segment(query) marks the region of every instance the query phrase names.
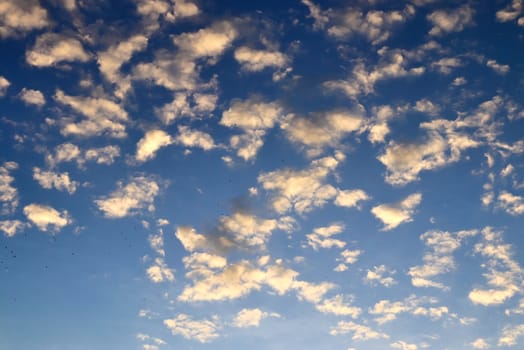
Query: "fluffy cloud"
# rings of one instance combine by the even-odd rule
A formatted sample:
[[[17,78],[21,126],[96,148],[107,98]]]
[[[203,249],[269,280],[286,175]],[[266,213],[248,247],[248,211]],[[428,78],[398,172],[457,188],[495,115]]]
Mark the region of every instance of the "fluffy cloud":
[[[168,281],[172,282],[175,278],[174,277],[173,270],[168,267],[163,258],[160,257],[155,259],[154,264],[149,267],[146,272],[149,278],[152,282],[157,283]]]
[[[422,199],[422,194],[418,193],[414,193],[399,202],[390,204],[381,204],[372,208],[371,213],[385,225],[383,229],[386,231],[391,230],[404,223],[411,222],[416,209]]]
[[[512,0],[506,7],[496,12],[496,19],[500,22],[504,22],[513,21],[523,14],[524,9],[524,5],[522,0]],[[518,24],[522,26],[524,25],[524,22],[521,17],[518,20]]]
[[[41,169],[37,167],[33,167],[33,177],[42,187],[46,189],[50,189],[54,188],[60,191],[66,191],[70,194],[73,194],[76,190],[79,184],[77,181],[71,180],[67,172],[63,173],[58,173],[51,171],[46,171]]]
[[[474,9],[467,5],[451,10],[436,10],[427,16],[428,20],[433,26],[429,32],[430,35],[437,36],[453,32],[461,32],[464,28],[473,24],[473,16],[475,12]]]
[[[0,168],[0,214],[4,215],[13,213],[18,206],[19,200],[18,190],[12,185],[15,179],[10,173],[18,168],[18,164],[14,162],[5,162]]]
[[[212,149],[216,147],[213,139],[211,135],[207,133],[197,130],[191,129],[186,126],[179,126],[178,128],[179,134],[173,139],[176,143],[186,147],[197,147],[207,151]]]
[[[363,341],[375,339],[388,339],[389,335],[382,333],[371,328],[367,326],[355,323],[351,321],[339,321],[337,327],[330,329],[330,334],[335,336],[338,335],[352,333],[352,339],[358,341]]]
[[[506,191],[502,191],[498,196],[498,206],[504,210],[508,213],[515,216],[520,215],[524,213],[524,197],[512,194]]]
[[[244,46],[243,46],[236,49],[234,53],[234,58],[240,63],[243,70],[250,72],[258,72],[263,70],[266,68],[285,68],[289,62],[289,58],[284,54],[277,51],[261,50],[257,50]]]
[[[320,303],[316,305],[316,309],[322,313],[326,313],[333,314],[339,316],[349,316],[354,319],[358,318],[362,311],[360,307],[350,305],[353,303],[353,296],[345,296],[340,294],[328,299],[325,299]]]
[[[175,318],[163,320],[164,325],[171,331],[173,335],[179,335],[187,339],[197,340],[202,343],[210,342],[219,336],[218,331],[221,327],[213,321],[207,320],[193,320],[189,315],[183,314],[178,314]]]
[[[72,220],[69,216],[68,212],[65,209],[61,212],[49,206],[36,204],[30,204],[24,207],[23,211],[29,221],[38,227],[42,231],[47,231],[50,229],[55,232],[61,229],[72,222]]]
[[[461,231],[454,233],[443,231],[429,231],[421,235],[420,238],[425,244],[428,249],[424,254],[423,258],[424,264],[410,268],[408,274],[412,279],[413,286],[418,287],[431,287],[447,289],[442,283],[433,281],[431,278],[447,272],[452,271],[455,267],[455,262],[452,254],[461,246],[462,241],[468,237],[474,236],[478,234],[478,230],[470,230],[468,231]]]
[[[0,11],[0,37],[3,38],[14,37],[22,35],[36,29],[42,29],[50,24],[47,12],[44,8],[40,6],[39,1],[33,0],[5,0],[1,2]]]
[[[477,349],[488,349],[490,346],[485,339],[481,338],[477,338],[477,339],[470,343],[469,345],[474,348]]]
[[[19,94],[20,99],[26,104],[29,105],[34,105],[39,107],[44,105],[46,103],[44,95],[39,91],[30,89],[23,88]]]
[[[365,191],[358,189],[354,190],[339,190],[334,202],[335,205],[343,207],[359,207],[359,202],[370,200],[371,198]]]
[[[152,212],[155,209],[153,204],[155,197],[159,194],[161,187],[157,180],[151,177],[141,176],[134,176],[126,185],[121,180],[117,184],[118,189],[108,195],[94,201],[98,209],[103,212],[105,217],[112,218],[122,218],[131,215],[137,214],[140,210],[145,209]]]
[[[237,155],[247,161],[253,159],[263,144],[263,138],[267,130],[273,128],[283,114],[283,110],[279,103],[275,102],[265,102],[256,96],[252,96],[244,101],[234,101],[228,110],[224,111],[220,123],[225,126],[232,128],[239,128],[244,131],[244,135],[235,135],[230,138],[230,143],[233,148],[237,150]]]
[[[0,231],[3,231],[4,233],[7,237],[11,237],[26,227],[25,223],[19,220],[2,220],[4,221],[0,221]]]
[[[5,77],[1,76],[0,77],[0,97],[3,97],[5,94],[7,90],[11,84]]]
[[[270,316],[273,317],[280,317],[280,315],[273,313],[264,312],[258,308],[253,309],[242,309],[235,317],[233,325],[238,328],[257,327],[260,325],[261,320]]]
[[[47,33],[38,37],[34,46],[26,52],[26,60],[28,64],[38,67],[46,67],[55,65],[62,62],[86,62],[91,59],[91,56],[85,51],[81,42],[75,38],[66,36],[62,34],[51,33]]]
[[[520,324],[512,326],[508,325],[503,328],[502,333],[498,341],[498,346],[512,346],[517,345],[518,338],[519,338],[524,335],[524,324]]]
[[[363,252],[362,250],[351,250],[347,249],[343,251],[342,251],[339,258],[336,260],[340,262],[339,266],[338,264],[334,270],[334,271],[338,272],[342,272],[347,270],[348,268],[347,264],[348,265],[356,263],[358,259]]]
[[[158,150],[169,145],[173,143],[173,140],[169,134],[162,130],[155,129],[147,131],[143,138],[139,141],[137,145],[137,149],[135,159],[140,162],[144,162],[151,159],[155,157]]]
[[[383,324],[395,320],[398,314],[405,313],[409,313],[416,316],[423,316],[428,317],[433,320],[439,319],[450,312],[446,306],[431,306],[437,303],[437,300],[433,298],[419,297],[412,295],[402,301],[393,302],[388,300],[381,300],[375,304],[372,308],[369,309],[369,313],[376,316],[375,321],[379,324]]]
[[[77,145],[69,143],[64,143],[55,147],[54,154],[52,153],[46,155],[46,162],[52,167],[53,167],[62,162],[68,162],[75,161],[79,167],[83,168],[86,162],[94,162],[98,164],[103,164],[108,165],[113,164],[116,157],[120,156],[120,147],[111,145],[98,148],[90,148],[84,151],[80,149]]]
[[[499,64],[497,61],[493,60],[488,60],[486,63],[487,66],[492,69],[497,73],[502,75],[507,74],[510,70],[510,69],[509,65]]]
[[[122,138],[126,136],[126,128],[125,124],[128,120],[128,114],[120,105],[109,99],[102,97],[89,97],[69,96],[64,94],[60,89],[55,94],[54,99],[61,104],[69,107],[73,110],[83,115],[86,118],[76,123],[72,118],[62,118],[61,123],[61,133],[65,136],[84,136],[84,137],[105,135],[117,138]]]
[[[325,205],[326,201],[334,197],[339,192],[333,186],[324,183],[326,178],[338,165],[346,157],[341,153],[337,152],[334,157],[326,157],[314,160],[308,169],[298,171],[289,169],[278,170],[271,172],[259,175],[258,180],[262,185],[264,189],[274,193],[271,202],[272,208],[280,214],[292,209],[299,213],[305,213],[311,210],[315,207],[319,207]]]
[[[164,124],[171,124],[176,120],[183,117],[199,117],[208,116],[216,107],[218,96],[212,93],[197,93],[179,92],[174,95],[174,99],[169,103],[160,108],[155,109],[157,116],[161,119]]]
[[[313,249],[317,250],[320,248],[330,248],[334,247],[339,248],[343,248],[346,244],[346,242],[336,239],[330,237],[336,235],[342,232],[345,228],[343,224],[336,223],[326,227],[319,227],[314,229],[313,233],[306,235],[308,243]]]
[[[379,266],[374,266],[372,270],[367,270],[366,276],[364,278],[364,282],[368,283],[372,285],[380,284],[386,287],[389,287],[397,283],[391,276],[386,276],[389,275],[395,274],[395,271],[389,269],[384,265]]]
[[[194,58],[215,58],[221,55],[224,51],[230,47],[237,36],[237,31],[231,23],[226,21],[216,23],[211,27],[202,29],[196,32],[181,34],[173,38],[173,42],[185,53]]]

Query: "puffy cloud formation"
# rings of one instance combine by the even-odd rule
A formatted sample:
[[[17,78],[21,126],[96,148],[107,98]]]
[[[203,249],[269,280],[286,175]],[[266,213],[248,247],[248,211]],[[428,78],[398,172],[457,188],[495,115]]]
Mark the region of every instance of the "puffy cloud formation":
[[[262,311],[259,308],[249,309],[244,308],[236,316],[233,323],[234,326],[239,328],[256,327],[260,325],[261,320],[271,316],[272,317],[280,317],[280,315],[276,313],[270,313]]]
[[[213,93],[200,93],[176,92],[172,101],[162,107],[155,109],[157,115],[162,122],[168,125],[172,123],[176,120],[183,117],[207,117],[216,107],[217,100],[218,96]]]
[[[4,221],[0,221],[0,231],[3,231],[4,233],[7,237],[11,237],[18,233],[18,232],[23,230],[27,225],[23,222],[19,220],[2,220]]]
[[[163,320],[164,325],[170,330],[173,335],[179,335],[187,339],[197,340],[202,343],[207,343],[219,336],[218,332],[221,326],[215,322],[206,319],[202,320],[193,320],[190,315],[182,314],[178,314],[175,318]]]
[[[23,88],[20,93],[19,96],[20,98],[25,104],[30,105],[34,105],[39,107],[44,105],[46,102],[44,95],[40,91],[36,90]]]
[[[169,145],[173,143],[172,137],[164,131],[157,129],[147,131],[143,138],[138,141],[136,154],[135,159],[139,162],[144,162],[154,158],[158,150]]]
[[[439,319],[448,314],[450,310],[445,306],[434,306],[437,302],[436,298],[420,297],[416,297],[414,294],[401,301],[393,302],[389,300],[381,300],[374,305],[373,307],[369,309],[369,313],[376,316],[375,321],[379,324],[383,324],[395,320],[398,314],[405,313],[409,313],[416,316],[423,316],[428,317],[433,320]]]
[[[47,27],[50,23],[47,12],[44,8],[40,6],[39,1],[35,0],[3,0],[0,7],[0,38],[5,38],[21,36],[37,29],[41,29]]]
[[[38,181],[41,186],[46,189],[50,189],[54,188],[60,191],[66,191],[70,194],[73,194],[76,190],[79,184],[77,181],[71,180],[67,172],[63,173],[58,173],[51,171],[46,171],[36,167],[33,170],[33,178]]]
[[[498,196],[497,201],[498,199],[498,206],[504,210],[508,213],[515,216],[520,215],[524,213],[524,197],[512,194],[507,191],[502,191]]]
[[[15,162],[6,162],[0,166],[0,214],[4,215],[13,213],[18,206],[19,202],[19,197],[18,190],[12,185],[15,179],[10,173],[18,168],[18,164]]]
[[[179,126],[178,130],[179,132],[177,136],[173,139],[176,143],[186,147],[197,147],[207,151],[215,148],[215,144],[213,139],[211,135],[207,133],[197,130],[191,129],[186,126]]]
[[[387,231],[391,230],[404,223],[411,222],[416,209],[422,200],[422,194],[418,193],[414,193],[399,202],[390,204],[381,204],[372,208],[371,213],[384,224],[383,230]]]
[[[358,341],[364,341],[374,339],[388,339],[389,335],[382,333],[371,328],[367,326],[350,321],[339,321],[336,327],[335,327],[330,330],[330,334],[334,336],[338,335],[342,335],[352,333],[352,339]]]
[[[266,68],[285,68],[289,62],[289,57],[282,53],[277,51],[252,49],[245,46],[243,46],[236,49],[234,53],[234,58],[241,64],[242,70],[250,72],[258,72],[263,70]]]
[[[60,230],[72,222],[72,220],[66,210],[61,211],[61,212],[49,206],[37,204],[30,204],[25,206],[23,210],[28,220],[36,226],[40,230],[45,232],[49,230],[56,232]]]
[[[168,281],[173,282],[175,278],[172,270],[168,267],[163,258],[160,257],[155,259],[154,264],[149,267],[146,272],[149,278],[152,282],[157,283]]]
[[[334,247],[339,248],[345,248],[346,242],[331,237],[331,236],[339,234],[345,229],[344,225],[339,223],[335,223],[331,225],[326,227],[321,227],[315,228],[311,234],[306,235],[308,243],[313,249],[317,250],[320,248],[325,248],[325,249]]]
[[[509,325],[503,328],[502,333],[498,341],[498,346],[513,346],[517,344],[518,338],[522,337],[524,334],[524,324],[519,324],[513,326]]]
[[[465,5],[458,8],[450,10],[437,10],[431,13],[427,17],[428,20],[433,26],[429,32],[430,35],[434,36],[438,36],[453,32],[460,32],[466,27],[471,25],[475,22],[473,18],[475,11],[469,5]]]
[[[388,269],[385,265],[374,266],[372,270],[368,269],[365,278],[364,276],[364,281],[372,285],[380,284],[386,287],[390,287],[397,283],[392,276],[386,276],[389,275],[395,274],[395,271]]]
[[[149,211],[154,211],[154,203],[155,197],[160,193],[161,185],[157,180],[152,177],[142,176],[136,176],[131,178],[125,186],[121,180],[117,184],[117,189],[107,196],[104,196],[94,201],[99,210],[103,212],[104,216],[108,218],[121,218],[132,215],[136,215],[140,210],[145,209]]]
[[[398,342],[391,343],[390,346],[395,349],[406,350],[417,350],[418,348],[419,347],[415,344],[411,344],[403,341],[396,341]]]
[[[7,90],[11,84],[5,77],[1,76],[0,77],[0,97],[3,97],[6,93]]]
[[[55,147],[54,154],[50,153],[46,155],[46,161],[52,168],[62,162],[68,162],[75,161],[80,168],[83,168],[87,162],[94,162],[98,164],[102,164],[109,165],[114,163],[115,158],[120,157],[120,147],[111,145],[97,148],[89,148],[85,150],[81,150],[77,145],[69,143],[64,143]]]
[[[34,46],[26,52],[26,60],[28,64],[38,67],[46,67],[55,65],[62,62],[86,62],[91,59],[91,55],[86,52],[82,44],[78,39],[61,34],[51,33],[47,33],[38,37]]]
[[[358,318],[362,311],[360,307],[354,306],[352,304],[354,300],[354,296],[346,296],[339,294],[329,299],[325,299],[320,303],[315,306],[317,310],[323,313],[332,314],[339,316],[348,316],[354,319]]]

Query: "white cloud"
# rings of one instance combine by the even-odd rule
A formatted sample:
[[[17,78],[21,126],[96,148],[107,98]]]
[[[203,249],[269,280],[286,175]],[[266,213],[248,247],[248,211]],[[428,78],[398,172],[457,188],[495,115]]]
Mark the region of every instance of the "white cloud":
[[[244,135],[235,135],[230,138],[230,144],[232,148],[237,150],[237,155],[247,161],[253,159],[263,144],[263,138],[267,130],[273,128],[283,114],[283,110],[278,102],[267,102],[263,101],[257,96],[252,96],[243,101],[234,101],[231,105],[229,109],[223,112],[220,124],[232,128],[239,128],[244,131]]]
[[[508,73],[510,70],[510,66],[508,65],[500,64],[495,60],[488,60],[486,64],[489,68],[493,69],[496,73],[503,75]]]
[[[450,57],[446,57],[448,58],[442,58],[437,61],[431,63],[431,66],[443,74],[450,74],[453,70],[455,68],[461,67],[463,66],[463,62],[458,58]]]
[[[46,103],[44,95],[39,91],[30,89],[23,88],[19,94],[20,99],[26,104],[29,105],[34,105],[39,107],[44,105]]]
[[[399,202],[390,204],[381,204],[372,208],[371,210],[372,214],[384,224],[383,230],[386,231],[391,230],[404,223],[411,222],[415,213],[416,208],[420,203],[422,199],[422,194],[418,193],[414,193]]]
[[[7,237],[11,237],[13,236],[26,227],[25,223],[19,220],[2,220],[4,221],[0,221],[0,231],[3,231],[4,233]]]
[[[524,197],[512,194],[506,191],[502,191],[498,196],[497,201],[498,199],[498,206],[504,210],[509,214],[516,216],[516,215],[520,215],[524,213]]]
[[[47,231],[51,228],[52,231],[58,231],[72,222],[72,220],[66,210],[64,210],[61,212],[49,206],[36,204],[30,204],[25,206],[23,210],[28,220],[38,227],[42,231]]]
[[[341,153],[337,152],[335,157],[330,156],[314,160],[308,169],[302,170],[283,169],[258,175],[258,181],[265,190],[274,192],[271,201],[271,205],[276,212],[283,213],[292,209],[301,214],[305,213],[311,210],[315,207],[320,207],[324,205],[326,201],[336,196],[338,192],[333,186],[324,183],[326,178],[338,165],[346,157]]]
[[[371,198],[365,191],[358,189],[354,190],[339,190],[334,202],[335,205],[343,207],[359,207],[359,202],[370,200]]]
[[[82,150],[76,145],[69,143],[64,143],[55,147],[54,154],[50,153],[46,155],[46,162],[52,167],[56,166],[58,163],[75,161],[79,167],[83,168],[86,162],[95,162],[98,164],[102,164],[109,165],[113,163],[116,157],[120,156],[120,148],[117,146],[111,145],[98,148],[91,148],[84,151]]]
[[[522,0],[512,0],[506,7],[496,12],[496,17],[497,21],[502,22],[506,22],[515,20],[522,14],[524,10],[524,6]],[[521,25],[520,23],[522,16],[519,20],[519,25]]]
[[[162,130],[155,129],[147,131],[143,138],[138,141],[137,145],[137,149],[135,159],[140,162],[144,162],[151,159],[155,157],[158,150],[169,145],[173,143],[173,140],[169,134]]]
[[[436,304],[437,300],[433,298],[423,297],[416,297],[414,294],[402,300],[393,302],[389,300],[381,300],[367,311],[372,315],[376,315],[375,321],[379,324],[383,324],[395,320],[398,314],[407,313],[417,316],[423,316],[428,317],[433,320],[436,320],[441,318],[450,312],[446,306],[431,306]]]
[[[280,317],[280,315],[273,313],[264,312],[258,308],[252,309],[248,309],[244,308],[235,317],[233,325],[238,328],[257,327],[260,325],[261,320],[270,316],[275,317]]]
[[[60,191],[66,191],[70,194],[73,194],[76,190],[79,184],[77,181],[71,180],[67,172],[63,173],[58,173],[51,171],[46,171],[41,169],[37,167],[33,167],[33,177],[42,187],[46,189],[50,189],[54,188]]]
[[[318,5],[316,5],[310,0],[302,0],[301,2],[309,8],[310,14],[309,16],[313,18],[314,20],[314,28],[317,29],[323,29],[325,26],[330,20],[329,16],[323,11],[321,9]]]
[[[263,70],[266,68],[285,68],[289,62],[289,57],[282,53],[277,51],[261,50],[257,50],[244,46],[243,46],[236,49],[234,53],[234,58],[240,63],[243,70],[250,72],[258,72]]]
[[[13,213],[17,209],[19,202],[19,197],[18,190],[12,185],[15,179],[10,173],[18,168],[18,164],[14,162],[5,162],[0,168],[0,214],[4,215]]]
[[[398,342],[391,343],[390,346],[395,349],[406,350],[417,350],[418,348],[419,347],[415,344],[411,344],[403,341],[396,341]]]
[[[346,296],[339,294],[329,299],[325,299],[320,303],[315,306],[317,310],[323,313],[333,314],[339,316],[349,316],[354,319],[356,319],[360,316],[362,309],[359,307],[351,305],[354,300],[354,296]]]
[[[174,99],[169,103],[160,108],[155,108],[155,112],[164,124],[168,125],[174,122],[174,121],[183,117],[207,117],[216,107],[218,96],[213,93],[197,93],[179,92],[174,95]]]
[[[512,346],[517,345],[517,339],[524,335],[524,324],[520,324],[518,325],[509,325],[504,327],[502,331],[502,333],[498,341],[498,346]]]
[[[474,348],[477,349],[486,349],[490,348],[490,346],[488,342],[485,339],[481,338],[477,338],[476,340],[472,341],[469,345]]]
[[[156,196],[160,193],[161,185],[153,177],[139,176],[134,176],[126,185],[121,180],[117,184],[118,189],[108,195],[94,201],[99,210],[103,212],[105,217],[112,218],[122,218],[128,216],[137,214],[140,210],[145,209],[149,211],[154,211],[154,207],[153,203]]]
[[[176,143],[186,147],[197,147],[202,149],[206,151],[210,150],[216,147],[216,146],[212,137],[210,134],[197,130],[191,129],[186,126],[179,126],[178,128],[179,134],[173,139]]]
[[[164,325],[171,331],[173,335],[179,335],[187,339],[195,340],[203,343],[207,343],[213,340],[219,336],[218,332],[221,327],[213,321],[207,320],[193,320],[189,315],[183,314],[178,314],[175,318],[163,320]]]
[[[26,52],[26,60],[28,64],[38,67],[47,67],[55,65],[62,62],[88,62],[92,57],[85,51],[81,42],[77,39],[60,34],[52,33],[45,33],[38,37],[34,46]]]
[[[343,251],[342,251],[339,258],[336,259],[341,263],[333,270],[337,272],[342,272],[347,270],[348,268],[347,264],[353,264],[357,262],[360,255],[362,255],[363,251],[361,250],[351,250],[347,249]]]
[[[61,90],[57,90],[55,94],[54,99],[61,104],[69,107],[86,117],[86,118],[78,122],[73,121],[77,118],[62,118],[61,123],[61,133],[65,136],[79,136],[86,137],[106,135],[111,137],[122,138],[126,136],[126,128],[125,124],[128,120],[127,112],[118,104],[111,100],[103,97],[89,97],[69,96],[64,94]]]
[[[428,20],[433,26],[429,32],[430,35],[437,36],[453,32],[461,32],[465,27],[470,26],[474,23],[473,16],[475,12],[474,9],[467,5],[448,11],[444,10],[436,10],[427,16]]]
[[[163,231],[164,230],[160,229],[158,234],[150,234],[148,237],[148,241],[150,245],[151,249],[152,249],[159,255],[163,257],[165,256],[164,244]]]
[[[168,267],[165,262],[163,258],[159,257],[155,259],[154,264],[149,267],[146,272],[150,280],[155,283],[160,283],[166,281],[172,282],[175,280],[173,270]]]
[[[416,266],[410,268],[408,274],[411,278],[412,285],[416,287],[433,287],[443,289],[447,289],[442,283],[431,280],[431,278],[447,272],[452,271],[455,267],[455,262],[452,254],[460,247],[463,240],[468,237],[474,236],[479,233],[474,229],[469,231],[461,231],[454,233],[443,231],[429,231],[421,235],[420,238],[425,244],[429,250],[425,252],[423,258],[424,264]]]
[[[191,33],[184,33],[173,37],[173,42],[185,53],[194,58],[215,58],[219,56],[231,46],[238,34],[234,26],[230,22],[224,21],[222,22],[218,22],[208,28],[200,29],[199,31]]]
[[[1,76],[0,77],[0,97],[4,97],[7,91],[7,90],[11,84],[5,77]]]
[[[392,276],[385,276],[388,275],[394,275],[396,271],[388,269],[384,264],[379,266],[374,266],[372,270],[367,270],[366,276],[364,277],[364,281],[372,285],[380,284],[386,287],[390,287],[397,283]]]
[[[321,227],[315,228],[311,234],[306,235],[308,243],[313,249],[317,250],[320,248],[324,248],[324,249],[336,247],[337,248],[343,248],[346,244],[346,242],[336,239],[330,237],[336,235],[342,232],[345,228],[343,224],[338,223],[334,223],[329,226],[325,227]]]
[[[29,33],[31,31],[37,29],[42,29],[50,24],[46,10],[40,6],[39,1],[33,0],[3,0],[0,9],[0,37],[3,38],[14,37]]]
[[[351,321],[339,321],[337,327],[330,329],[330,334],[334,336],[343,334],[352,333],[352,339],[358,341],[363,341],[375,339],[388,339],[389,335],[382,333],[371,328],[367,326],[355,323]]]

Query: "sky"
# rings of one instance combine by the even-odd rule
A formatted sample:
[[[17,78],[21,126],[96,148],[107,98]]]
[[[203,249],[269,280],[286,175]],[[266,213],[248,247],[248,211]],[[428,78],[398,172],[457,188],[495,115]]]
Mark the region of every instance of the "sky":
[[[524,339],[524,1],[342,0],[219,1],[207,0],[0,0],[0,349],[23,350],[329,349],[354,350],[397,349],[523,349]]]

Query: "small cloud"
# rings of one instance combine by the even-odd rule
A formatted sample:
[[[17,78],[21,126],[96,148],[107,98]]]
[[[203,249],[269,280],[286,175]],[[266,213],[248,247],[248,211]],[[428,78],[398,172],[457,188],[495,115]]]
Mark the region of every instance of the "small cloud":
[[[193,320],[189,315],[183,314],[178,314],[175,318],[163,320],[164,325],[170,330],[173,335],[179,335],[187,339],[194,340],[203,343],[208,343],[220,336],[218,332],[221,326],[215,322],[206,319],[202,320]]]
[[[35,225],[42,231],[47,231],[50,229],[55,232],[59,231],[64,227],[71,223],[72,221],[66,209],[61,212],[49,206],[36,204],[30,204],[25,206],[23,210],[28,220]]]
[[[38,67],[47,67],[55,65],[62,62],[87,62],[92,58],[84,49],[82,44],[78,39],[61,34],[51,33],[45,33],[38,37],[34,46],[26,52],[26,60],[28,64]]]
[[[173,143],[173,140],[170,135],[165,132],[161,130],[156,129],[147,131],[143,138],[138,141],[137,145],[137,149],[136,153],[135,158],[138,162],[144,162],[154,158],[158,150],[169,145]]]
[[[269,317],[280,317],[280,315],[275,313],[271,313],[265,312],[257,308],[254,309],[242,309],[236,316],[233,323],[234,327],[242,328],[253,327],[258,327],[262,319]]]
[[[39,107],[43,106],[46,102],[44,95],[40,91],[31,89],[23,88],[19,94],[20,99],[26,104],[29,105],[33,105]]]
[[[414,193],[403,200],[399,202],[391,204],[383,204],[373,207],[371,211],[375,217],[384,223],[383,231],[389,231],[404,223],[411,222],[416,208],[420,203],[422,199],[422,194],[418,193]]]
[[[429,32],[430,35],[435,36],[440,36],[449,33],[462,31],[464,28],[473,24],[473,16],[475,12],[468,4],[452,10],[438,10],[433,12],[426,17],[433,26]]]

